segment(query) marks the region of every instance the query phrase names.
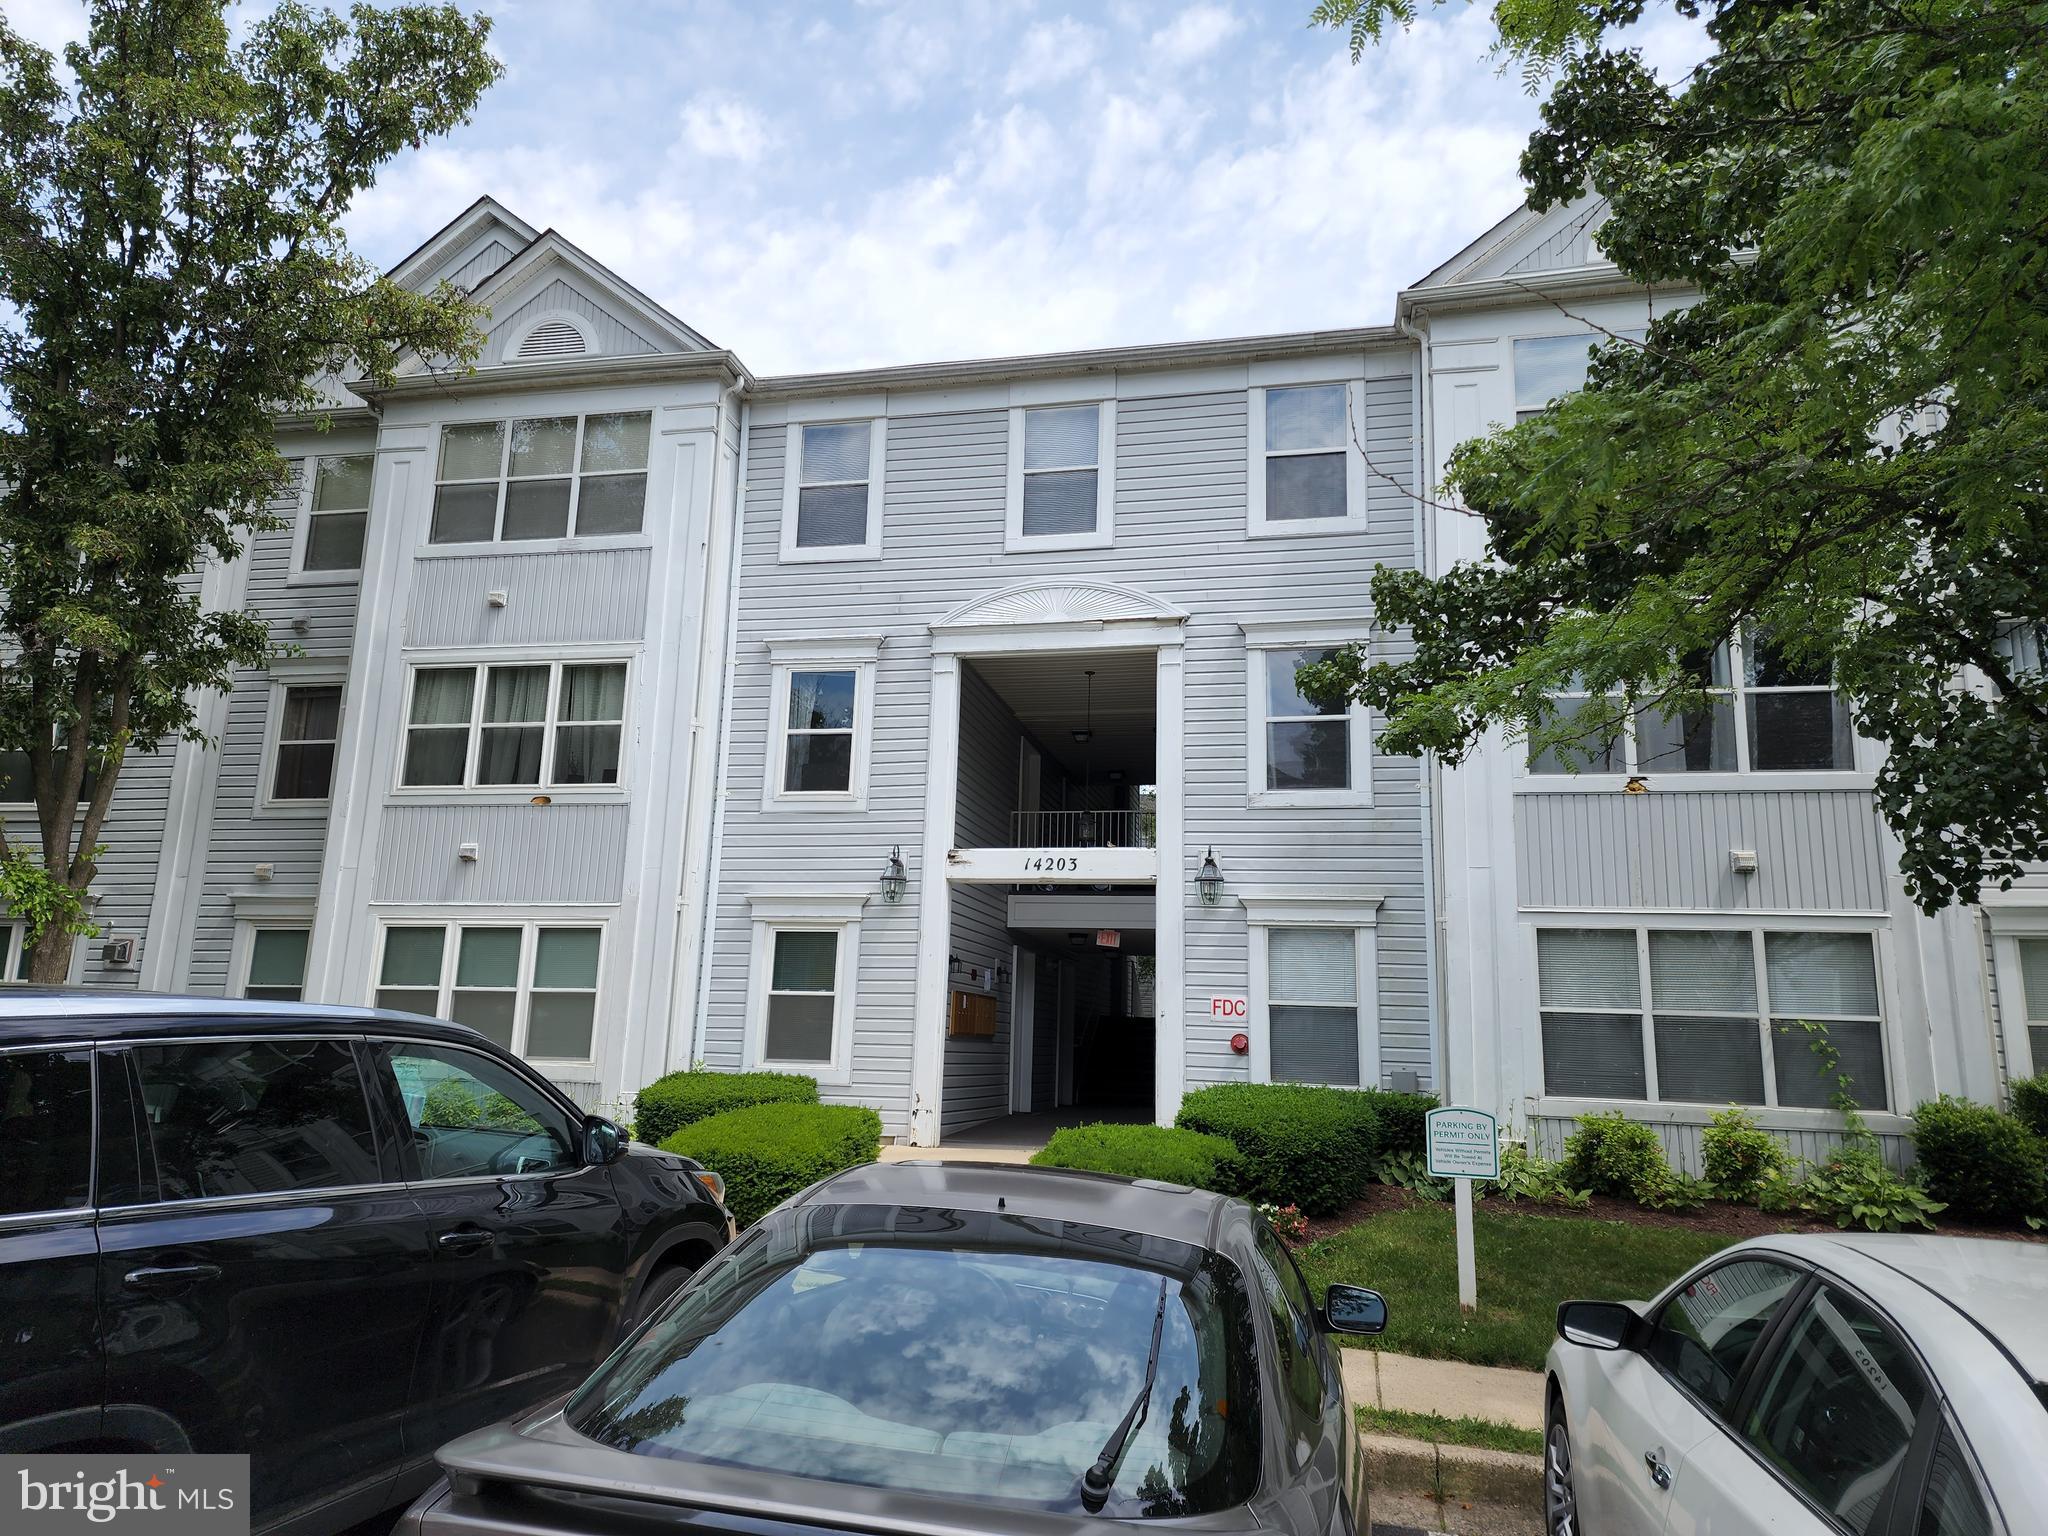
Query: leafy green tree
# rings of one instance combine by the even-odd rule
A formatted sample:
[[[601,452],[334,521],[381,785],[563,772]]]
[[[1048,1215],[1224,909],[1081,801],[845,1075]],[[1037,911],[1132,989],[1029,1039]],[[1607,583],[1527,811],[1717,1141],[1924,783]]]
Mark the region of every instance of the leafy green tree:
[[[356,6],[346,17],[287,0],[231,39],[224,0],[94,0],[87,39],[57,60],[0,21],[0,651],[0,749],[26,754],[36,810],[34,837],[0,831],[0,895],[34,930],[31,977],[62,980],[71,933],[90,931],[83,898],[94,876],[100,835],[127,756],[196,733],[194,691],[227,688],[233,667],[263,664],[273,649],[263,626],[249,614],[205,611],[193,575],[207,560],[231,561],[248,535],[278,525],[264,506],[288,484],[289,468],[273,447],[273,416],[321,416],[320,375],[349,366],[383,381],[405,348],[465,364],[478,346],[472,308],[452,288],[417,296],[391,284],[349,251],[338,220],[393,155],[462,124],[500,68],[487,51],[488,22],[446,5]]]
[[[1599,242],[1631,280],[1696,286],[1698,302],[1650,325],[1646,341],[1606,340],[1583,392],[1452,454],[1445,491],[1485,524],[1495,560],[1443,573],[1382,572],[1373,585],[1379,618],[1413,632],[1412,658],[1378,665],[1351,653],[1309,682],[1347,689],[1385,714],[1384,746],[1459,762],[1491,727],[1563,750],[1611,736],[1637,711],[1698,720],[1713,647],[1742,630],[1764,631],[1788,665],[1838,683],[1862,732],[1887,748],[1876,801],[1902,843],[1905,880],[1924,909],[1965,900],[2048,854],[2048,688],[2038,662],[2048,598],[2048,5],[2017,0],[1807,0],[1797,5],[1676,0],[1681,14],[1704,16],[1713,54],[1679,84],[1660,83],[1622,35],[1646,10],[1643,0],[1505,0],[1495,11],[1499,49],[1548,91],[1520,167],[1538,210],[1593,191],[1613,207]],[[1413,14],[1411,0],[1326,0],[1315,20],[1350,31],[1354,55]],[[1593,695],[1588,711],[1566,719],[1548,702],[1561,689]]]

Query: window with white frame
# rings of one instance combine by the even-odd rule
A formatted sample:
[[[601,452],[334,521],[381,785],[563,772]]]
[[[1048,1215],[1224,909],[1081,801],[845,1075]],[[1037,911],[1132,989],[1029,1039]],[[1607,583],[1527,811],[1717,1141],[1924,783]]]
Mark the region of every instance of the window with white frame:
[[[868,558],[879,554],[885,418],[860,421],[793,423],[788,427],[787,448],[789,471],[786,475],[780,552],[784,560]]]
[[[312,463],[312,481],[299,564],[302,573],[343,576],[361,571],[373,482],[374,454],[319,456]]]
[[[17,922],[0,923],[0,975],[12,980],[26,980],[28,970],[29,950],[25,923]]]
[[[1247,624],[1248,692],[1248,795],[1255,805],[1354,805],[1370,803],[1370,735],[1365,707],[1346,696],[1306,692],[1298,676],[1303,668],[1333,659],[1342,647],[1318,637],[1306,644],[1285,626]]]
[[[384,927],[376,997],[378,1007],[447,1018],[468,1025],[503,1047],[529,1059],[583,1062],[593,1059],[602,937],[601,926],[543,922],[480,921],[472,923],[400,922]]]
[[[844,1083],[850,1078],[850,1044],[858,969],[860,922],[865,893],[749,896],[754,927],[745,1057],[747,1066],[797,1070],[827,1082]]]
[[[772,663],[768,752],[763,791],[764,807],[800,810],[855,810],[864,805],[870,740],[874,665],[880,641],[871,639],[769,642]]]
[[[1102,546],[1113,539],[1114,401],[1013,408],[1011,415],[1010,471],[1006,524],[1006,547],[1018,549]]]
[[[788,701],[783,750],[782,794],[845,794],[851,791],[859,675],[855,669],[835,670],[793,670],[788,677]]]
[[[645,510],[651,412],[621,412],[537,417],[443,426],[429,542],[436,544],[506,542],[636,534],[641,531]]]
[[[275,709],[276,739],[273,746],[269,798],[274,803],[325,803],[330,797],[339,735],[344,685],[336,682],[283,683]]]
[[[421,665],[413,669],[401,779],[403,787],[563,787],[616,785],[620,778],[628,667],[624,661],[560,662],[458,666]]]
[[[1339,528],[1362,515],[1363,480],[1362,455],[1351,430],[1352,386],[1343,382],[1258,387],[1252,390],[1250,532],[1257,533],[1309,532]]]
[[[784,1063],[815,1065],[831,1063],[836,1029],[839,931],[780,928],[773,930],[770,969],[762,1041],[762,1060]]]
[[[244,998],[286,1002],[302,1001],[303,997],[310,933],[304,926],[259,926],[250,932],[248,968],[241,991]]]
[[[2048,937],[2025,937],[2017,941],[2022,983],[2022,1008],[2033,1070],[2037,1073],[2048,1073]]]
[[[1821,1109],[1832,1107],[1842,1078],[1860,1107],[1881,1110],[1889,1106],[1885,1048],[1874,935],[1865,931],[1810,932],[1743,928],[1688,929],[1559,927],[1537,930],[1544,1092],[1553,1097]]]
[[[1854,728],[1846,700],[1835,690],[1825,670],[1799,664],[1771,644],[1768,637],[1752,630],[1692,661],[1691,669],[1706,694],[1701,707],[1674,711],[1655,704],[1642,706],[1614,733],[1603,728],[1605,699],[1577,690],[1552,696],[1564,734],[1528,755],[1530,774],[1611,773],[1656,774],[1791,771],[1849,771],[1855,769]],[[1587,729],[1572,735],[1572,723],[1584,714]]]
[[[1512,350],[1515,398],[1515,419],[1519,423],[1540,414],[1552,403],[1584,388],[1594,352],[1609,341],[1605,334],[1577,334],[1515,339]],[[1647,331],[1639,328],[1616,331],[1614,336],[1639,343],[1645,339]]]
[[[1356,1086],[1361,1082],[1357,933],[1345,927],[1273,927],[1267,933],[1269,1076],[1271,1081]]]

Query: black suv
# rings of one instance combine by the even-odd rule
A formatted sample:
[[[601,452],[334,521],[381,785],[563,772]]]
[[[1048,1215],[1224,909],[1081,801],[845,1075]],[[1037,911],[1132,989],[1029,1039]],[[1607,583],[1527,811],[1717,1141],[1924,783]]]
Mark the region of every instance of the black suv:
[[[80,1450],[249,1453],[256,1529],[329,1532],[410,1497],[431,1480],[432,1454],[444,1441],[571,1388],[733,1235],[716,1179],[687,1160],[628,1143],[617,1126],[580,1109],[516,1058],[464,1027],[385,1012],[203,998],[5,988],[0,1009],[0,1453]]]

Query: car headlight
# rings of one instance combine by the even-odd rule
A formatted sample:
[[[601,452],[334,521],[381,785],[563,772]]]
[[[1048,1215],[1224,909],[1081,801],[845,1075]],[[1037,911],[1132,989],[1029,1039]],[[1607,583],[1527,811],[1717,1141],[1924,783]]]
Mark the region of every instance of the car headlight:
[[[725,1205],[726,1185],[722,1176],[709,1170],[699,1169],[694,1171],[694,1175],[705,1187],[720,1206]]]

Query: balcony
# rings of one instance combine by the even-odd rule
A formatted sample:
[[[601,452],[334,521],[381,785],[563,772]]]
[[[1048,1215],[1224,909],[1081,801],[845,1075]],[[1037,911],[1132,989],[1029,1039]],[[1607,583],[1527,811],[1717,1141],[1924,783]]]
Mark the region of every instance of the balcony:
[[[1011,816],[1011,847],[1021,849],[1088,849],[1093,848],[1156,849],[1156,812],[1148,808],[1068,811],[1014,811]]]

